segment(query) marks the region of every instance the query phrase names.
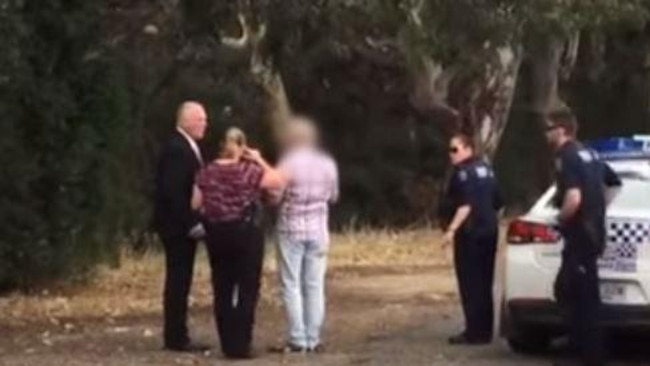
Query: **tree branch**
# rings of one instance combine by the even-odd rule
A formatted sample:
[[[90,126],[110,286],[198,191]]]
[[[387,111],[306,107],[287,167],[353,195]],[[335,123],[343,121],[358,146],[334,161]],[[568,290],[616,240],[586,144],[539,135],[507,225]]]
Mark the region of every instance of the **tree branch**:
[[[423,26],[420,14],[425,4],[425,0],[415,0],[410,2],[411,6],[407,10],[407,16],[410,22],[419,29],[423,29]]]
[[[241,30],[241,36],[237,38],[233,37],[221,36],[221,40],[222,44],[228,47],[236,49],[243,49],[249,46],[250,43],[251,33],[244,14],[239,12],[238,19]]]
[[[581,31],[576,31],[567,41],[565,47],[564,52],[561,63],[560,75],[563,80],[568,80],[571,76],[574,69],[577,61],[579,48],[581,40]]]

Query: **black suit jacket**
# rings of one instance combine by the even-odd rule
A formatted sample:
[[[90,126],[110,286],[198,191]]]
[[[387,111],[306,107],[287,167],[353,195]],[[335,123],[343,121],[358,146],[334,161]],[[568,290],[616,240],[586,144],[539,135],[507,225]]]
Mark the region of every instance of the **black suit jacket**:
[[[176,131],[162,150],[159,158],[155,180],[154,224],[158,232],[170,235],[187,235],[191,228],[199,222],[198,214],[191,207],[191,198],[196,173],[200,169],[201,164],[185,137]]]

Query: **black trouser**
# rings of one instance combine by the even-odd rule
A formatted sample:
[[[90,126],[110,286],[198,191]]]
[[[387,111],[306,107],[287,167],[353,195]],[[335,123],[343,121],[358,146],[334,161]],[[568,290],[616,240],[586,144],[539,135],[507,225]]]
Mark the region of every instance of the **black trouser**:
[[[253,226],[240,223],[207,224],[207,245],[212,271],[212,279],[214,298],[214,310],[217,327],[223,353],[228,357],[239,357],[246,356],[250,351],[256,308],[259,296],[260,282],[264,252],[264,243],[262,231]]]
[[[190,340],[188,334],[187,323],[188,301],[192,280],[197,243],[186,235],[178,233],[165,232],[161,231],[159,235],[165,249],[166,269],[163,299],[164,317],[164,328],[163,332],[164,346],[173,348],[185,346]]]
[[[604,364],[603,333],[601,325],[601,304],[598,274],[597,255],[582,256],[565,252],[562,259],[562,264],[555,283],[555,293],[557,300],[563,311],[564,316],[569,329],[570,342],[579,354],[583,365],[588,366],[598,366]],[[585,245],[581,242],[572,242],[568,239],[566,246]]]
[[[493,287],[498,234],[496,227],[494,230],[486,233],[459,233],[455,239],[454,256],[458,285],[466,324],[465,335],[471,340],[488,340],[492,338],[494,322]]]

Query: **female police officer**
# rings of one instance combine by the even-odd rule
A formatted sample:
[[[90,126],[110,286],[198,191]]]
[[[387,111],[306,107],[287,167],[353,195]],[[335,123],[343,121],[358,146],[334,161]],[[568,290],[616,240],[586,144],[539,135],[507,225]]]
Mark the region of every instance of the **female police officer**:
[[[450,344],[483,344],[491,342],[493,330],[493,300],[492,291],[498,236],[498,219],[497,211],[503,207],[492,168],[483,160],[475,156],[473,142],[469,135],[457,134],[450,140],[449,155],[454,170],[441,206],[442,219],[446,227],[444,238],[445,245],[454,244],[454,259],[461,300],[466,323],[464,332],[449,339]]]

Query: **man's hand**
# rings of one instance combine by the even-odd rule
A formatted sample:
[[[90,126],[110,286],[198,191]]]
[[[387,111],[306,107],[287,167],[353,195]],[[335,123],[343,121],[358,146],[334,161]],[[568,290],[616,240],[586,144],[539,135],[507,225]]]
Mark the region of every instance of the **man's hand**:
[[[195,240],[200,240],[204,238],[205,238],[206,234],[205,228],[204,228],[203,224],[199,223],[194,226],[190,231],[188,235],[191,238]]]

